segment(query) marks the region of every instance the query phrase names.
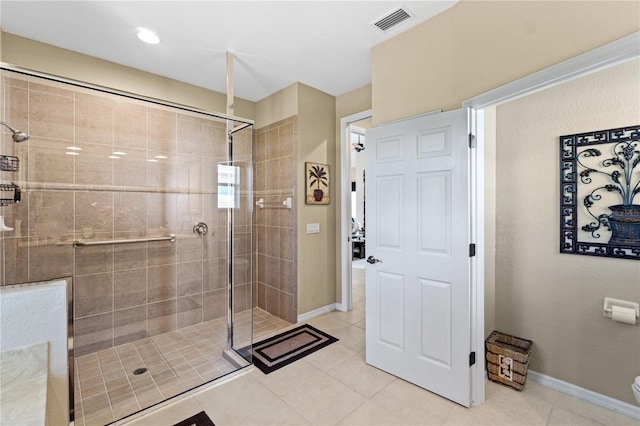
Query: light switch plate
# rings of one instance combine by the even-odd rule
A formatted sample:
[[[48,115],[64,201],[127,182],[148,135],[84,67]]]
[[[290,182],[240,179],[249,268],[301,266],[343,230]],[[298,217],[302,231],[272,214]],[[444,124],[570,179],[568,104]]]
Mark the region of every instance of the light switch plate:
[[[309,234],[320,233],[320,224],[318,223],[309,223],[307,224],[306,225],[306,233]]]

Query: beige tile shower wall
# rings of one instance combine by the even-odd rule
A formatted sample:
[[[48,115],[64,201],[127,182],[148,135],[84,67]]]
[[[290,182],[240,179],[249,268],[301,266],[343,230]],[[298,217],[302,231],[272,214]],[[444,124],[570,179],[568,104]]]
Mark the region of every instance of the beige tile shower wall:
[[[293,209],[273,208],[255,208],[254,220],[256,237],[255,241],[256,263],[255,274],[254,305],[259,307],[291,323],[297,322],[297,211],[295,199],[296,190],[297,138],[297,117],[295,116],[277,122],[257,130],[255,134],[254,153],[254,181],[255,199],[264,198],[265,202],[278,204],[288,197],[292,197]]]
[[[74,276],[76,356],[226,315],[226,211],[216,207],[217,165],[225,157],[226,123],[151,104],[35,79],[30,80],[8,73],[3,76],[5,120],[30,133],[30,142],[11,145],[9,135],[3,132],[3,147],[21,158],[21,171],[2,178],[15,181],[23,187],[23,203],[3,208],[8,223],[16,227],[15,231],[3,234],[3,284],[49,279],[62,276]],[[236,245],[236,256],[245,258],[245,269],[236,273],[238,293],[235,306],[243,310],[251,306],[251,278],[246,268],[250,264],[251,214],[241,214],[236,217],[236,229],[245,243]],[[157,242],[73,248],[74,239],[101,240],[170,235],[178,234],[177,242]],[[251,159],[251,133],[250,129],[238,135],[238,153],[244,155],[245,163]],[[203,239],[192,234],[193,225],[201,221],[208,223],[210,232]],[[249,179],[245,179],[243,202],[246,208]]]

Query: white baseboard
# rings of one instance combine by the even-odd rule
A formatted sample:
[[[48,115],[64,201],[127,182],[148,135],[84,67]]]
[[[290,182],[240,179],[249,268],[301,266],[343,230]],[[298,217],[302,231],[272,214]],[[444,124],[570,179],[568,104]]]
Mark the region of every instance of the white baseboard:
[[[336,310],[337,304],[333,303],[334,304],[327,305],[309,312],[298,315],[297,320],[298,323],[306,321],[310,319]]]
[[[528,377],[529,379],[542,385],[561,391],[570,395],[597,405],[622,414],[632,418],[640,420],[640,407],[612,398],[607,396],[575,385],[534,371],[528,370]],[[631,392],[631,380],[629,386],[629,392]]]

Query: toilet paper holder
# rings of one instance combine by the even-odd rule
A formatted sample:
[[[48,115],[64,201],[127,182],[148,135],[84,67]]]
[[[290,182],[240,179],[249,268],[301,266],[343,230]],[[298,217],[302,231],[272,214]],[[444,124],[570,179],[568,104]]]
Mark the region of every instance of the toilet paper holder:
[[[603,315],[606,317],[611,318],[612,316],[613,306],[623,307],[635,310],[636,322],[640,314],[640,304],[638,303],[623,300],[607,297],[604,298]]]

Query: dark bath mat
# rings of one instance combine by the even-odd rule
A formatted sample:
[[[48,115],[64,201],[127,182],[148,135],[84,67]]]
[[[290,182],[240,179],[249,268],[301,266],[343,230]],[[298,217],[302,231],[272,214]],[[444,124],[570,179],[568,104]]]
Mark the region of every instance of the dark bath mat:
[[[188,418],[177,423],[172,426],[215,426],[212,421],[203,410],[195,415]]]
[[[263,373],[268,374],[308,355],[339,340],[307,324],[301,326],[266,339],[253,345],[253,362]]]

